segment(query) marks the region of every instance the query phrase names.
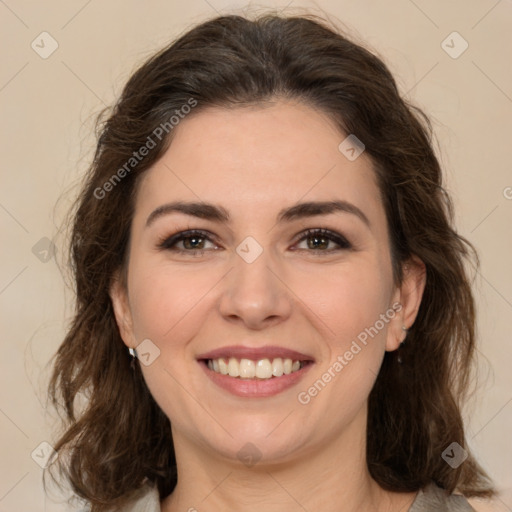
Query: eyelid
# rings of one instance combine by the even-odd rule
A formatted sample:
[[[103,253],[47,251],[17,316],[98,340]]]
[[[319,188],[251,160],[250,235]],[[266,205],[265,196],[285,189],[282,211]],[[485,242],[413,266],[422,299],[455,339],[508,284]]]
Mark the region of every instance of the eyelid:
[[[188,229],[184,230],[180,230],[169,236],[165,236],[159,239],[157,243],[157,248],[164,250],[172,250],[190,253],[197,251],[206,251],[203,249],[189,250],[177,249],[173,249],[172,246],[186,238],[196,236],[203,238],[217,245],[218,245],[217,238],[214,234],[206,230],[198,229]]]
[[[199,252],[203,253],[212,249],[178,249],[173,246],[187,238],[195,236],[206,240],[216,245],[220,245],[216,236],[207,230],[189,228],[189,229],[178,231],[169,236],[165,236],[158,241],[157,248],[163,250],[170,250],[177,252],[192,254]],[[316,236],[321,236],[338,245],[338,248],[325,250],[319,249],[292,249],[298,251],[302,251],[321,254],[322,253],[328,254],[333,252],[353,249],[352,243],[343,235],[325,228],[309,228],[300,232],[295,238],[293,242],[293,246],[303,241],[309,237]]]
[[[308,228],[300,233],[295,240],[294,245],[298,244],[309,237],[316,236],[321,236],[335,243],[339,246],[337,249],[325,250],[317,250],[321,253],[330,253],[335,251],[344,250],[349,250],[353,248],[352,243],[343,235],[334,231],[324,228]],[[315,250],[305,250],[308,252],[315,252]],[[302,248],[297,250],[303,250]]]

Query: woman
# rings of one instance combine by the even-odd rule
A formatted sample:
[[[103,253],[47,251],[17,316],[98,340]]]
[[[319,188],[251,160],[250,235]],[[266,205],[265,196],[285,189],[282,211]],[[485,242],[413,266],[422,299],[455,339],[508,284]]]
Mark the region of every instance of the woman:
[[[75,212],[71,249],[77,296],[76,315],[56,358],[50,392],[55,405],[64,406],[68,428],[55,445],[60,455],[54,465],[94,511],[262,510],[383,511],[472,510],[464,496],[492,496],[493,486],[466,446],[460,410],[468,386],[474,349],[474,302],[464,264],[474,250],[451,226],[451,201],[442,187],[441,169],[432,148],[428,118],[401,98],[389,70],[379,59],[315,17],[264,15],[253,21],[237,16],[221,16],[197,26],[136,70],[101,130],[96,155]],[[86,403],[79,412],[74,400],[85,393]]]

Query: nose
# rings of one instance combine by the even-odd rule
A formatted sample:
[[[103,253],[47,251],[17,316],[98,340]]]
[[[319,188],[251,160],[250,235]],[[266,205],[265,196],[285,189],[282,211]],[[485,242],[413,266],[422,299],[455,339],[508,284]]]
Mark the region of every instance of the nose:
[[[234,255],[234,267],[223,282],[223,288],[219,308],[223,317],[230,322],[243,324],[247,329],[258,330],[282,322],[290,316],[292,309],[292,293],[286,285],[283,273],[268,255],[266,250],[255,260],[249,263],[237,254]]]

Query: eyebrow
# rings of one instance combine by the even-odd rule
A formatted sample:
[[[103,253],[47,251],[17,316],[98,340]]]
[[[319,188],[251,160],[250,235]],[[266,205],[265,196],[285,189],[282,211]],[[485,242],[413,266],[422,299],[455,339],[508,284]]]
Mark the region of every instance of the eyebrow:
[[[335,213],[346,213],[354,215],[362,221],[367,227],[371,227],[370,221],[363,211],[353,204],[343,200],[304,202],[282,209],[277,216],[277,222],[288,222],[293,220]],[[224,207],[204,202],[191,202],[177,201],[162,205],[155,209],[148,217],[146,223],[147,228],[160,217],[174,213],[180,213],[199,218],[227,224],[230,222],[230,216],[228,211]]]

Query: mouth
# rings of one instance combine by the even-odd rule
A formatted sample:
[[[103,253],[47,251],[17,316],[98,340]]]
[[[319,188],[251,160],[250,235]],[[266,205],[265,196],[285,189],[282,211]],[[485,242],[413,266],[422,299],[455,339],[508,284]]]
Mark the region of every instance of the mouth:
[[[257,349],[239,346],[234,346],[215,350],[197,357],[198,362],[211,380],[220,387],[235,395],[243,397],[268,397],[281,392],[297,383],[313,365],[315,361],[312,357],[295,351],[276,347],[268,347]]]

